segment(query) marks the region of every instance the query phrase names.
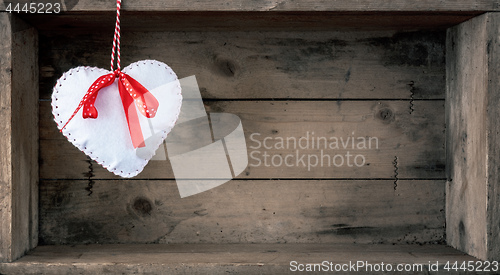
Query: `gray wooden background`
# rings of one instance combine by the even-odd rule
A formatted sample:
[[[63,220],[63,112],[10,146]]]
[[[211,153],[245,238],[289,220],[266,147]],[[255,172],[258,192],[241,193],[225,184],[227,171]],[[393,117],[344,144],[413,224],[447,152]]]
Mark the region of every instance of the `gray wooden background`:
[[[125,243],[433,243],[443,243],[445,238],[445,156],[444,149],[445,43],[446,33],[442,31],[405,32],[383,31],[360,31],[338,32],[325,30],[311,31],[279,28],[265,31],[239,30],[133,32],[122,30],[122,64],[126,65],[142,59],[156,59],[170,65],[180,78],[196,74],[207,112],[228,112],[240,116],[249,146],[249,135],[256,132],[262,133],[261,137],[292,136],[299,138],[309,131],[318,136],[346,136],[355,131],[357,136],[378,136],[380,149],[363,151],[368,163],[362,167],[318,167],[310,171],[302,167],[249,167],[235,179],[215,189],[184,199],[180,198],[168,161],[152,161],[138,177],[126,180],[118,178],[92,161],[70,143],[58,132],[50,110],[50,94],[55,81],[66,71],[75,66],[95,66],[108,69],[111,33],[92,33],[72,30],[40,33],[40,233],[40,244]],[[89,179],[94,182],[92,195],[88,196]],[[287,150],[278,150],[274,154],[287,154]]]

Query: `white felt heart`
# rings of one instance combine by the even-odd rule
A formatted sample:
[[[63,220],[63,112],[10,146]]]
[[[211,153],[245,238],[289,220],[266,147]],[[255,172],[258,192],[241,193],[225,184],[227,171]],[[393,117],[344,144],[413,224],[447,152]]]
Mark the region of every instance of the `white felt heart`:
[[[181,87],[176,75],[169,66],[161,62],[153,60],[144,60],[133,63],[121,71],[127,74],[144,86],[159,101],[159,107],[154,118],[147,118],[141,114],[135,105],[146,147],[133,148],[124,109],[118,87],[118,78],[109,86],[101,89],[97,96],[95,105],[99,115],[96,119],[83,119],[82,114],[84,108],[80,109],[67,125],[62,132],[70,142],[102,166],[117,175],[124,177],[133,177],[140,173],[153,156],[160,145],[174,126],[180,112],[182,102]],[[77,67],[68,71],[59,79],[54,88],[52,96],[52,113],[60,130],[70,118],[87,92],[90,86],[101,76],[112,73],[108,70],[92,67]]]

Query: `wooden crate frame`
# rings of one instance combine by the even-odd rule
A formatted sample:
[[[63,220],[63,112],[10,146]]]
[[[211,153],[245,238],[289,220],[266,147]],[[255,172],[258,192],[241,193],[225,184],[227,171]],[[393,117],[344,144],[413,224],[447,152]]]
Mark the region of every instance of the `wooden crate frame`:
[[[233,1],[226,5],[219,1],[200,1],[197,6],[179,1],[127,1],[123,7],[124,12],[148,12],[160,15],[175,11],[177,15],[205,12],[209,18],[211,12],[231,13],[246,12],[251,14],[286,13],[308,13],[308,17],[320,13],[348,16],[335,23],[342,29],[356,29],[372,22],[372,29],[427,29],[435,27],[448,27],[447,36],[446,146],[447,150],[446,228],[448,244],[481,260],[500,260],[500,162],[499,157],[500,112],[499,103],[500,29],[500,5],[499,1],[441,1],[437,2],[419,1],[410,2],[399,0],[358,1],[286,1],[265,3],[258,1]],[[13,272],[33,265],[44,270],[42,264],[14,262],[38,245],[38,58],[37,30],[16,15],[1,13],[0,18],[0,122],[0,221],[0,263],[0,271]],[[73,15],[82,13],[111,15],[114,9],[114,3],[102,3],[89,0],[81,0],[72,10],[60,15],[60,20],[82,28],[82,23],[72,19]],[[114,253],[121,250],[128,258],[134,250],[156,253],[159,258],[167,248],[163,246],[109,246],[91,249]],[[416,251],[422,254],[429,254],[434,249],[441,251],[441,256],[449,252],[443,248],[421,249],[410,246],[403,248],[381,248],[378,252],[386,257],[398,256],[401,261],[409,260],[401,255]],[[138,260],[132,268],[122,263],[115,271],[148,270],[152,272],[165,269],[164,263],[145,268],[147,262]],[[342,251],[350,251],[350,257],[358,256],[371,247],[344,246]],[[302,251],[319,250],[335,257],[343,252],[329,250],[322,246],[311,247],[303,246]],[[63,248],[66,254],[83,253],[81,248]],[[71,262],[58,267],[58,273],[74,266]],[[262,251],[279,245],[256,246],[256,251]],[[279,247],[279,253],[288,253],[296,250]],[[95,266],[83,270],[88,272],[103,271]],[[41,247],[40,253],[49,257],[55,251],[45,251]],[[180,251],[188,248],[174,247],[170,252]],[[212,247],[204,249],[210,253],[219,250]],[[144,23],[151,28],[155,23]],[[240,245],[235,251],[245,250]],[[232,251],[232,248],[226,248],[222,251]],[[196,257],[190,263],[197,263]]]

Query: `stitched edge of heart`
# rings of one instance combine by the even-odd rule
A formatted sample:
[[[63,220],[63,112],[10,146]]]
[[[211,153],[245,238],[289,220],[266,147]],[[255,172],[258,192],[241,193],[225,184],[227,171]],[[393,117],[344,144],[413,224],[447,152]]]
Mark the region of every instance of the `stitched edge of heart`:
[[[148,164],[150,159],[154,156],[159,147],[164,141],[168,135],[167,131],[162,131],[161,142],[155,145],[156,150],[149,156],[149,159],[143,159],[144,161],[143,165],[133,173],[125,173],[114,168],[110,170],[109,166],[105,164],[105,161],[99,162],[97,156],[92,156],[94,153],[87,148],[78,144],[76,139],[70,140],[71,133],[65,128],[62,132],[63,136],[67,138],[67,140],[101,166],[116,175],[127,178],[135,177],[136,176],[143,171],[144,167]],[[72,75],[75,71],[78,72],[81,70],[96,70],[103,72],[102,76],[111,72],[105,69],[87,66],[80,66],[71,69],[63,74],[57,81],[53,89],[51,106],[53,116],[59,130],[64,126],[64,122],[58,119],[59,113],[55,110],[58,109],[57,100],[58,102],[57,95],[59,91],[57,87],[61,87],[63,82],[66,81],[67,75]],[[179,81],[177,76],[167,64],[154,60],[143,60],[132,63],[123,69],[132,68],[132,65],[138,65],[142,62],[144,64],[151,61],[151,65],[157,63],[160,67],[164,67],[166,70],[170,70],[170,74],[175,76],[175,81]],[[182,105],[182,89],[178,83],[179,92],[178,95],[181,95],[178,106],[177,113],[173,121],[172,130],[178,120],[178,119]]]

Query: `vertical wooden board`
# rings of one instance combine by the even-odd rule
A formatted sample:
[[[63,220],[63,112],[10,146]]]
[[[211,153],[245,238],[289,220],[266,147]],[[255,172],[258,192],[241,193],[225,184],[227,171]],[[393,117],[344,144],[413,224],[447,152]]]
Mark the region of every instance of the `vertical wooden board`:
[[[14,21],[17,28],[13,34],[12,47],[12,108],[13,112],[12,121],[12,156],[12,181],[16,183],[13,193],[15,200],[13,204],[13,210],[15,210],[16,220],[13,227],[18,235],[17,240],[23,243],[17,246],[19,250],[13,252],[17,255],[24,254],[28,249],[36,247],[38,239],[38,180],[39,176],[38,169],[38,112],[38,35],[36,30],[14,16]]]
[[[485,14],[448,30],[447,49],[447,109],[446,113],[447,129],[447,176],[449,180],[447,186],[447,238],[449,244],[476,257],[483,259],[498,260],[499,256],[499,189],[498,171],[499,167],[498,152],[500,127],[498,122],[499,112],[498,104],[499,100],[498,91],[500,86],[498,76],[499,19],[497,14]]]
[[[480,16],[448,30],[447,53],[447,79],[448,83],[447,92],[447,164],[449,180],[447,186],[447,206],[446,210],[447,224],[447,238],[449,244],[459,249],[482,259],[486,259],[486,208],[487,196],[485,184],[487,180],[486,175],[486,160],[487,156],[486,145],[486,125],[484,121],[486,117],[487,67],[486,40],[487,38],[485,16]]]
[[[487,195],[488,199],[487,208],[487,248],[489,260],[500,260],[500,118],[500,92],[500,14],[491,12],[488,16],[487,35],[488,33],[486,48],[488,55],[488,93],[487,102],[488,128],[487,133],[488,137],[487,141],[488,147],[488,169],[487,173],[488,181],[488,191]]]
[[[38,208],[38,122],[38,95],[37,34],[35,30],[15,16],[1,14],[2,55],[0,55],[1,70],[0,75],[2,86],[0,102],[1,106],[0,117],[2,127],[1,132],[0,156],[1,160],[1,183],[0,195],[1,203],[0,207],[2,222],[0,234],[1,241],[0,261],[12,261],[19,257],[37,244]]]
[[[40,239],[42,244],[123,243],[294,243],[419,243],[442,242],[444,237],[444,181],[400,181],[396,190],[392,181],[264,180],[260,181],[244,180],[235,180],[201,194],[181,199],[174,180],[100,180],[95,182],[91,196],[85,191],[88,181],[43,180],[40,187],[41,197],[40,210],[41,216]]]
[[[11,261],[12,259],[11,253],[12,239],[11,235],[12,217],[12,195],[11,191],[12,187],[11,176],[12,168],[10,164],[11,158],[11,84],[11,51],[12,47],[11,18],[7,13],[0,13],[0,221],[0,262]]]

